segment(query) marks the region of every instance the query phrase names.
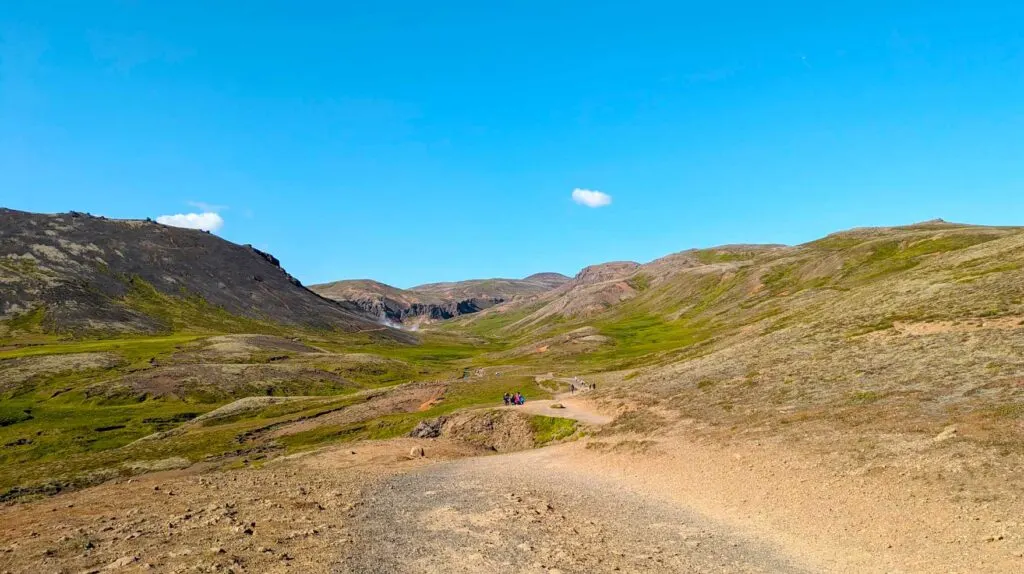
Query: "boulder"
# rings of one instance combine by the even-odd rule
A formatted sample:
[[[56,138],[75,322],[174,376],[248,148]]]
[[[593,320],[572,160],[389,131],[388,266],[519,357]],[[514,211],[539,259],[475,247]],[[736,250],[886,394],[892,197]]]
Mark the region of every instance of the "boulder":
[[[955,438],[958,434],[958,430],[956,426],[948,426],[940,433],[933,438],[937,442],[941,442]]]

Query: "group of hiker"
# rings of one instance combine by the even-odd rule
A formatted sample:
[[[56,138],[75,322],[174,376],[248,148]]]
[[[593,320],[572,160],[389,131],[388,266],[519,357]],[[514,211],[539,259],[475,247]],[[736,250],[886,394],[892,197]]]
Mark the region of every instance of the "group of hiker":
[[[525,399],[521,392],[517,392],[513,394],[506,392],[503,397],[504,404],[505,406],[514,405],[522,405],[525,403]]]
[[[576,390],[596,390],[596,384],[592,383],[585,383],[578,385],[574,383],[570,385],[571,394],[575,394]]]

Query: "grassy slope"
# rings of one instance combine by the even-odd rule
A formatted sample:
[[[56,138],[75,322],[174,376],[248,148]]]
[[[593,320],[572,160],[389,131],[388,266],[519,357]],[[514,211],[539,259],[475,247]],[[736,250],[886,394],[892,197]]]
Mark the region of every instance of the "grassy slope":
[[[644,366],[684,358],[703,342],[730,336],[753,324],[769,330],[804,321],[849,322],[863,329],[889,324],[894,320],[968,316],[989,316],[1010,313],[1012,304],[998,293],[999,286],[988,288],[972,301],[961,301],[951,308],[927,297],[910,297],[911,306],[895,308],[881,299],[857,309],[857,316],[829,315],[826,305],[835,299],[852,298],[868,293],[886,294],[895,287],[892,280],[908,277],[926,283],[953,281],[961,284],[991,275],[1008,277],[1024,267],[1024,257],[1011,253],[1014,260],[1006,260],[1006,253],[990,254],[980,250],[978,259],[954,261],[964,250],[1006,237],[1003,241],[1019,236],[1020,231],[969,227],[949,227],[936,231],[911,228],[854,235],[831,236],[796,250],[751,258],[743,254],[715,254],[712,250],[698,251],[698,257],[712,263],[744,261],[741,267],[723,267],[715,272],[684,272],[654,280],[643,268],[626,281],[643,286],[635,298],[588,317],[565,318],[554,316],[520,331],[502,331],[530,312],[527,308],[464,325],[467,333],[519,343],[565,333],[584,326],[594,326],[614,344],[576,359],[577,368],[598,371]],[[518,361],[542,365],[546,362],[541,355]]]
[[[37,308],[4,322],[0,334],[0,492],[39,475],[56,480],[141,456],[185,456],[191,459],[236,447],[231,434],[197,435],[160,453],[147,453],[140,447],[124,448],[135,440],[211,410],[238,397],[219,392],[207,393],[201,388],[187,395],[153,398],[146,395],[90,395],[86,389],[112,384],[130,375],[156,371],[160,365],[178,363],[180,354],[210,336],[226,333],[257,333],[302,339],[322,349],[338,353],[315,357],[306,367],[337,375],[355,384],[356,388],[333,388],[302,373],[292,382],[277,385],[285,391],[301,394],[346,393],[353,390],[394,385],[421,377],[449,376],[446,371],[457,372],[449,363],[474,354],[473,348],[454,340],[427,341],[419,345],[407,345],[362,334],[288,328],[262,321],[232,315],[193,296],[169,296],[136,278],[121,304],[128,309],[158,319],[166,331],[162,336],[133,336],[95,332],[85,338],[62,332],[48,324],[45,308]],[[83,353],[109,353],[119,358],[116,368],[43,373],[13,386],[3,386],[5,363]],[[380,360],[349,360],[343,353],[361,353],[379,351]],[[271,360],[272,352],[249,359],[257,363]]]
[[[468,361],[485,350],[459,336],[427,335],[415,346],[355,334],[287,329],[214,311],[197,299],[169,297],[141,285],[125,298],[125,305],[163,319],[168,328],[165,336],[77,338],[45,331],[42,310],[32,311],[6,327],[14,334],[0,345],[0,496],[14,496],[30,492],[50,492],[137,471],[132,462],[182,457],[192,462],[241,450],[238,437],[260,426],[306,417],[360,400],[351,391],[387,387],[415,380],[455,379],[461,375]],[[326,352],[305,358],[291,357],[280,365],[300,360],[300,366],[341,376],[356,386],[332,390],[303,372],[293,382],[277,386],[287,394],[344,394],[338,398],[328,396],[252,412],[212,426],[201,425],[182,436],[154,442],[135,443],[141,437],[170,429],[242,396],[199,390],[179,396],[89,394],[89,389],[113,384],[127,376],[155,372],[163,365],[175,365],[196,359],[182,359],[191,351],[204,348],[208,336],[236,332],[277,335],[303,341]],[[305,448],[331,440],[393,436],[408,432],[419,420],[468,406],[493,403],[503,382],[499,385],[455,383],[438,406],[415,415],[386,417],[355,429],[323,429],[274,445],[288,449]],[[2,386],[5,361],[41,359],[99,352],[119,357],[114,368],[44,373],[12,386]],[[281,359],[281,353],[254,353],[242,363],[260,364]],[[523,388],[535,396],[547,395],[530,382],[522,381]]]
[[[705,257],[717,267],[683,270],[668,274],[644,267],[625,282],[643,284],[634,298],[587,317],[551,317],[504,335],[517,342],[544,339],[589,325],[611,341],[582,354],[560,354],[553,350],[500,360],[568,374],[622,371],[606,380],[617,381],[607,395],[634,404],[654,406],[727,433],[807,432],[831,436],[848,431],[872,452],[888,452],[891,435],[930,437],[948,425],[960,425],[961,436],[1004,457],[1024,453],[1024,307],[1024,229],[940,225],[883,230],[857,230],[836,235],[793,249],[762,254],[742,261]]]

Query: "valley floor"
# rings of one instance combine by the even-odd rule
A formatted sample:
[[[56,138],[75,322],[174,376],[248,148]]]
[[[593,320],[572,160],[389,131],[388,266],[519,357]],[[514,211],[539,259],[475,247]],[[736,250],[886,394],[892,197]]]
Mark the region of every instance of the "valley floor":
[[[273,461],[262,467],[222,472],[182,471],[154,474],[0,509],[0,572],[611,572],[1019,572],[1024,566],[1020,497],[1011,495],[994,501],[956,499],[945,481],[922,481],[890,469],[844,471],[808,449],[779,440],[718,442],[681,432],[655,437],[596,437],[536,450],[484,456],[483,450],[437,438],[358,442]],[[577,398],[570,406],[578,416],[588,411],[587,403]],[[409,455],[422,446],[426,457]]]

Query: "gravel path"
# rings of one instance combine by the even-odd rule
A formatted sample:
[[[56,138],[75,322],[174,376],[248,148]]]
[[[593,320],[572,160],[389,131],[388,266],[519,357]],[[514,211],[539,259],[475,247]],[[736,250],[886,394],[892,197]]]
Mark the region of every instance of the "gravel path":
[[[566,467],[547,449],[512,454],[461,460],[432,466],[386,480],[379,488],[369,493],[353,523],[353,543],[334,569],[338,572],[379,573],[406,572],[580,572],[694,572],[767,573],[804,572],[772,548],[729,531],[725,526],[677,505],[651,499],[612,480],[581,473]]]

